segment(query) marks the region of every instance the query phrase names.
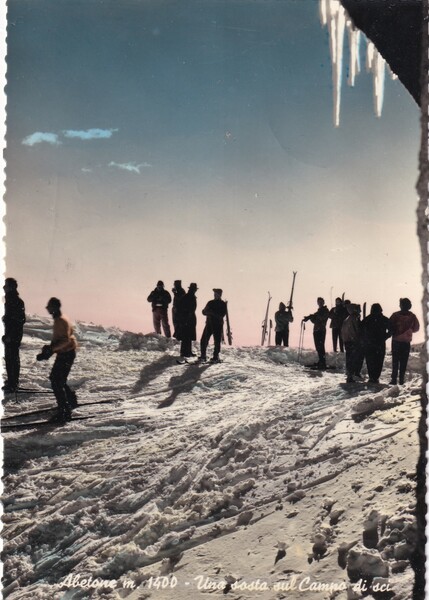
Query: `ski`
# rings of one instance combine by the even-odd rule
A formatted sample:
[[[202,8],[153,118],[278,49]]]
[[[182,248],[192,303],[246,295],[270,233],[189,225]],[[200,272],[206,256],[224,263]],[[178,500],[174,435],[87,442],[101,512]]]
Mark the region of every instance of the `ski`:
[[[271,346],[271,334],[273,326],[273,323],[271,319],[269,321],[269,329],[268,342],[268,346]]]
[[[94,418],[99,415],[88,415],[86,416],[80,416],[74,417],[69,421],[60,425],[59,423],[52,422],[48,420],[35,421],[30,423],[7,424],[1,426],[1,430],[4,431],[22,430],[43,427],[62,427],[66,425],[75,421],[85,420],[89,419]]]
[[[34,393],[38,392],[42,392],[46,391],[50,393],[53,393],[51,389],[50,388],[45,390],[40,388],[32,388],[20,386],[18,386],[17,391],[28,392],[34,392]]]
[[[322,369],[319,369],[318,363],[312,363],[314,364],[310,364],[302,365],[306,368],[316,370],[322,370],[320,371],[327,370],[336,370],[336,367],[334,366],[328,365]]]
[[[23,388],[19,388],[14,391],[9,391],[3,390],[3,393],[9,395],[16,396],[14,395],[25,394],[46,394],[53,395],[53,391],[50,389],[43,390],[39,389]]]
[[[289,310],[293,310],[293,297],[295,282],[297,272],[293,272],[293,279],[291,291],[288,308]]]
[[[261,346],[264,346],[265,340],[267,335],[268,321],[269,308],[270,302],[272,298],[270,294],[270,292],[268,292],[268,301],[266,311],[265,318],[262,324],[262,331]]]
[[[226,323],[227,337],[228,343],[231,347],[232,343],[232,333],[230,325],[228,307],[228,301],[225,301],[226,307]]]
[[[340,387],[345,390],[351,390],[355,391],[364,387],[364,382],[360,382],[354,381],[352,382],[345,382],[339,383],[339,387]]]
[[[196,357],[181,357],[176,359],[176,363],[181,365],[186,364],[197,364],[204,361],[202,361]]]
[[[48,408],[40,409],[23,413],[19,413],[6,417],[2,418],[2,422],[21,418],[22,417],[27,417],[41,415],[55,410],[58,408],[55,406]],[[109,403],[117,401],[116,399],[110,400],[105,399],[93,402],[80,403],[76,408],[77,409],[83,408],[89,406],[100,404]]]

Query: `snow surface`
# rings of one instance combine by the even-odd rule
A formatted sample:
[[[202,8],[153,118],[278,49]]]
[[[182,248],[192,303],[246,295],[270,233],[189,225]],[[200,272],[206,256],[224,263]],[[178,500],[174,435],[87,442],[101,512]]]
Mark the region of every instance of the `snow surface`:
[[[355,590],[362,578],[390,588],[389,598],[409,600],[414,576],[409,561],[415,542],[414,494],[418,453],[417,430],[421,381],[418,354],[411,354],[406,385],[388,387],[390,355],[379,387],[344,386],[344,356],[329,354],[327,362],[338,369],[316,372],[299,365],[297,349],[271,348],[223,348],[221,364],[177,365],[178,343],[156,335],[133,334],[80,322],[77,327],[80,349],[68,383],[77,390],[80,406],[73,414],[93,417],[58,427],[4,431],[4,597],[12,600],[105,598],[115,599],[228,597],[234,599],[355,599],[374,596]],[[22,385],[45,390],[47,394],[6,396],[4,417],[56,405],[49,389],[48,374],[53,362],[36,363],[35,355],[50,336],[51,322],[34,316],[27,322],[22,348]],[[316,353],[304,350],[302,362],[312,363]],[[109,402],[86,406],[101,399]],[[35,420],[20,416],[19,422]]]

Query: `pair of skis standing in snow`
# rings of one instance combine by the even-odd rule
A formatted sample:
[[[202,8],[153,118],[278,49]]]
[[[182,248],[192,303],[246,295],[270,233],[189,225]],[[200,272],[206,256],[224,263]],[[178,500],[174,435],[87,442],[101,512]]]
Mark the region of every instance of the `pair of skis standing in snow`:
[[[275,314],[275,341],[276,345],[284,345],[286,348],[289,344],[289,323],[293,322],[293,317],[292,313],[293,307],[293,296],[296,276],[297,272],[293,272],[293,278],[290,299],[287,307],[283,302],[280,302],[278,311]],[[273,326],[272,320],[268,318],[270,302],[272,298],[269,291],[268,294],[268,302],[265,317],[262,323],[262,332],[261,345],[263,346],[268,334],[268,345],[271,346],[271,330]]]

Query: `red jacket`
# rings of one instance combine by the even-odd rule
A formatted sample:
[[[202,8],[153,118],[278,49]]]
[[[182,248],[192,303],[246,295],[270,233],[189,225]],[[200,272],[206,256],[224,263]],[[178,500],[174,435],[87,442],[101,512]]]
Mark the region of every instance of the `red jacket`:
[[[399,311],[392,314],[390,318],[393,333],[392,338],[393,341],[404,342],[410,343],[412,340],[412,334],[418,331],[420,326],[417,317],[410,311],[402,312],[404,311]]]

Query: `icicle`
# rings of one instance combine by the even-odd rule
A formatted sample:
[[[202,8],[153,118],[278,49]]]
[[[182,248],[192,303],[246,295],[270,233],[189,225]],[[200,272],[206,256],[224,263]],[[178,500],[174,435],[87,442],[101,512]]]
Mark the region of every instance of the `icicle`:
[[[344,36],[346,27],[349,35],[350,61],[348,84],[354,87],[356,77],[360,70],[360,42],[361,32],[355,28],[351,20],[339,0],[319,0],[319,8],[321,24],[328,27],[332,68],[333,90],[333,115],[334,125],[338,128],[340,121],[341,89],[342,85],[343,56]],[[381,116],[384,97],[385,67],[386,63],[372,42],[368,41],[366,59],[366,69],[373,74],[373,90],[375,114]],[[398,77],[390,71],[393,80]]]
[[[367,55],[367,69],[373,73],[373,88],[375,112],[377,117],[381,117],[384,97],[385,69],[385,62],[383,58],[375,47],[371,42],[368,42]]]
[[[368,40],[367,45],[366,64],[366,68],[367,72],[371,71],[374,58],[375,51],[375,47],[373,43],[372,42]]]
[[[339,0],[320,0],[319,4],[321,20],[322,25],[327,25],[329,30],[333,85],[334,113],[334,123],[337,128],[339,126],[340,118],[341,91],[342,79],[343,51],[345,26],[346,22],[346,13]]]
[[[322,26],[326,26],[327,24],[327,18],[328,6],[327,4],[328,0],[320,0],[319,7],[320,14],[320,18]]]
[[[391,80],[397,80],[398,78],[398,77],[392,70],[389,64],[387,62],[386,64],[387,68],[391,78]]]
[[[349,35],[350,57],[350,66],[349,71],[348,84],[353,87],[355,84],[355,79],[357,74],[360,73],[360,57],[359,53],[360,47],[360,36],[361,32],[355,28],[351,20],[347,20],[347,23],[346,23]]]

